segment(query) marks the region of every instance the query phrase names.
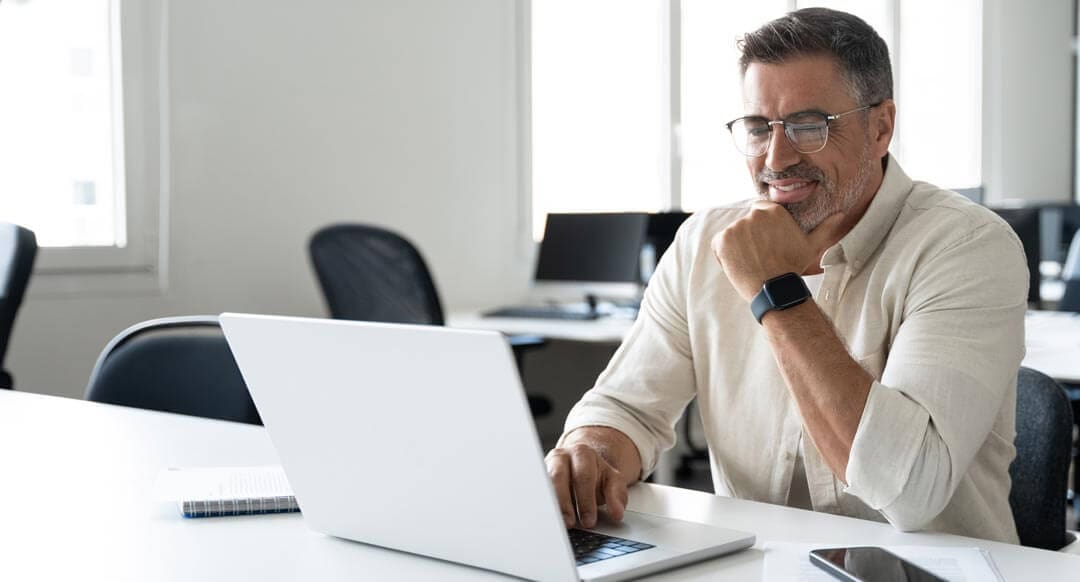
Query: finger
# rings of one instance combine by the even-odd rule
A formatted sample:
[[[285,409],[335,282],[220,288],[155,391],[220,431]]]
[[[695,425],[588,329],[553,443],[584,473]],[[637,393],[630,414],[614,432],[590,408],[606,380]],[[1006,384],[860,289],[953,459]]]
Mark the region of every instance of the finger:
[[[841,238],[844,225],[845,213],[838,212],[828,217],[822,222],[812,231],[808,235],[809,242],[812,248],[820,251],[833,244]]]
[[[577,520],[571,490],[571,462],[569,457],[566,453],[557,450],[551,452],[545,460],[549,474],[552,480],[561,513],[567,528],[575,526]]]
[[[591,450],[578,449],[571,453],[573,470],[572,486],[582,527],[589,528],[596,526],[597,502],[596,498],[598,475],[598,456]]]
[[[628,500],[628,494],[625,482],[613,468],[607,474],[604,485],[605,506],[609,517],[615,521],[621,521],[623,517],[626,504]]]
[[[723,230],[713,236],[711,240],[711,248],[717,263],[722,264],[723,235]]]
[[[770,200],[760,199],[755,199],[751,205],[751,210],[766,210],[779,207],[781,206],[779,204]]]

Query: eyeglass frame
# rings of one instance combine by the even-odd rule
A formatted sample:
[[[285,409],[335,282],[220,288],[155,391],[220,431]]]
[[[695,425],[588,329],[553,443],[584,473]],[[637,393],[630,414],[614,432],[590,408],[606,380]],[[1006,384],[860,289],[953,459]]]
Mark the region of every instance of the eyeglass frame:
[[[735,123],[748,119],[764,119],[771,137],[773,126],[779,124],[784,128],[784,136],[793,149],[802,154],[813,154],[822,151],[828,143],[829,133],[831,122],[850,114],[871,109],[881,105],[884,101],[863,106],[837,114],[829,114],[816,110],[808,110],[792,113],[783,119],[769,120],[763,116],[753,115],[739,117],[725,124],[734,141],[735,139],[733,128]],[[787,120],[795,116],[810,113],[823,115],[825,120],[825,138],[820,148],[812,151],[801,151],[787,132]],[[756,158],[765,155],[769,149],[770,138],[760,154],[749,154],[742,151],[736,143],[736,149],[743,155],[749,158]]]

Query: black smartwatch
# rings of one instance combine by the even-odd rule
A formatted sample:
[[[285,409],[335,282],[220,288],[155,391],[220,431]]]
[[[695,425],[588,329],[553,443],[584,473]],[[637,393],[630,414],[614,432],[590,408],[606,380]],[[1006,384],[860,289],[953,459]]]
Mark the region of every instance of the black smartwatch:
[[[759,324],[766,313],[775,310],[784,310],[799,305],[811,297],[810,292],[802,278],[797,274],[789,272],[766,281],[763,285],[762,289],[754,298],[751,303],[751,311]]]

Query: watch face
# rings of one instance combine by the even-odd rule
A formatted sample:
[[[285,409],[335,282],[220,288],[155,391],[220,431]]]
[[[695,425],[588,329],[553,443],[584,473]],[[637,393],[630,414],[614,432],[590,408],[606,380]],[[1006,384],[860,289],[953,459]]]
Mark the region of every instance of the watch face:
[[[806,300],[809,296],[809,291],[801,277],[793,274],[786,274],[771,280],[765,284],[765,290],[775,307],[782,309],[796,305]]]

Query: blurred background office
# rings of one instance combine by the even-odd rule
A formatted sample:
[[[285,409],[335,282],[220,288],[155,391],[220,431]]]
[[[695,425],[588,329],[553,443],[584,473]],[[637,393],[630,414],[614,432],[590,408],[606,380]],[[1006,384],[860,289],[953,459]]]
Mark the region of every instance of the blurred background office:
[[[706,0],[325,0],[302,4],[279,1],[2,0],[0,21],[0,219],[32,228],[41,249],[5,362],[20,390],[81,398],[93,363],[109,338],[135,322],[164,316],[229,311],[327,316],[306,252],[309,236],[327,224],[349,221],[381,225],[404,234],[422,251],[448,312],[513,304],[529,294],[545,213],[694,210],[752,195],[741,157],[732,148],[722,123],[741,114],[735,37],[790,9],[821,4],[860,14],[880,31],[892,50],[899,116],[894,152],[911,176],[955,188],[992,207],[1076,204],[1076,6],[1074,0],[985,0],[759,1],[750,6]],[[526,384],[560,397],[542,433],[555,434],[568,405],[588,386],[613,349],[611,345],[554,342],[530,356],[542,363],[525,367]]]

